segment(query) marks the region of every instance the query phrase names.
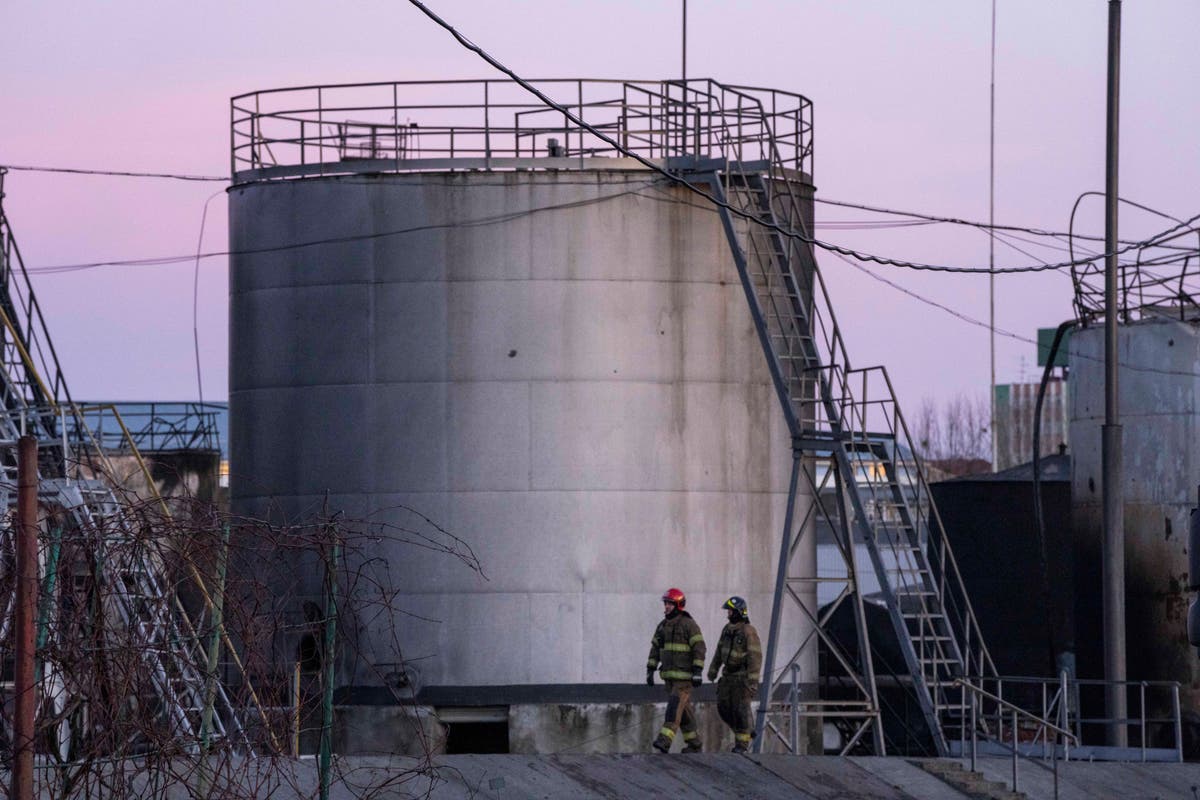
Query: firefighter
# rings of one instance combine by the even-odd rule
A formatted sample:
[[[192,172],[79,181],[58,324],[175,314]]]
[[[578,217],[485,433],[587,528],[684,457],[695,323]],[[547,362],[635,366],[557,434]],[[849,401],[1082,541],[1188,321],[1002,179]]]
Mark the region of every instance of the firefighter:
[[[709,681],[714,681],[721,672],[718,687],[718,711],[721,718],[733,730],[735,737],[734,753],[747,753],[752,736],[751,700],[758,691],[762,660],[760,640],[756,631],[749,621],[746,601],[738,596],[732,596],[721,607],[727,611],[728,621],[723,630],[708,672]]]
[[[702,747],[690,698],[693,688],[701,685],[706,649],[700,628],[685,609],[686,601],[684,593],[676,588],[670,588],[662,597],[664,608],[664,618],[658,625],[653,637],[647,664],[646,683],[653,686],[655,670],[661,666],[660,674],[669,693],[665,722],[652,746],[665,754],[669,751],[677,731],[683,729],[684,753],[701,753]]]

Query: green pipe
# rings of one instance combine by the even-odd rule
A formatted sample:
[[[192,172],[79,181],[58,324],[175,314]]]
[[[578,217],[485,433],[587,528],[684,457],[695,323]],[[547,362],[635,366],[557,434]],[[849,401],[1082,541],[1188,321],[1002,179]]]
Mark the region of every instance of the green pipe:
[[[329,800],[331,780],[333,704],[333,687],[335,676],[335,664],[334,651],[336,638],[337,608],[336,596],[337,588],[337,572],[340,555],[340,548],[335,535],[331,548],[331,552],[326,561],[326,606],[324,638],[324,657],[323,714],[319,762],[320,784],[320,800]]]

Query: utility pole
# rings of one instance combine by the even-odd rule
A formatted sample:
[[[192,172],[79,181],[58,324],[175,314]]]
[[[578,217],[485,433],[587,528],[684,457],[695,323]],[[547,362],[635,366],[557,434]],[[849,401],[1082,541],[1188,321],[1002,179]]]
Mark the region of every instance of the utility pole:
[[[1118,321],[1118,160],[1121,0],[1108,0],[1107,112],[1106,127],[1105,292],[1105,423],[1102,429],[1102,478],[1103,512],[1102,575],[1106,707],[1109,720],[1124,720],[1127,716],[1126,687],[1120,684],[1126,679],[1125,572],[1122,466],[1122,445],[1118,385],[1119,356]],[[1123,747],[1127,742],[1127,731],[1123,722],[1109,722],[1108,744]]]
[[[18,478],[16,542],[15,546],[16,576],[14,620],[14,687],[13,752],[10,796],[16,800],[31,800],[33,796],[34,734],[36,698],[35,669],[35,625],[38,587],[37,524],[38,502],[37,439],[26,434],[18,439]]]
[[[989,320],[990,372],[989,394],[990,404],[991,460],[993,472],[999,468],[996,393],[995,304],[995,278],[994,265],[995,244],[994,221],[995,181],[995,63],[996,41],[996,0],[992,0],[991,15],[990,125],[989,146]]]

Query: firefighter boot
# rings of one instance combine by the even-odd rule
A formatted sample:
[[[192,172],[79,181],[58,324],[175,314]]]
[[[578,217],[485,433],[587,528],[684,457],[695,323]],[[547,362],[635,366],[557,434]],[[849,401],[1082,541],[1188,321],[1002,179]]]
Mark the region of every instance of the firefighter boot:
[[[688,754],[702,752],[702,744],[698,732],[684,732],[684,740],[685,746],[681,753]]]
[[[659,733],[659,734],[652,743],[653,748],[665,754],[669,752],[673,741],[673,737],[667,735],[667,732],[665,731]]]

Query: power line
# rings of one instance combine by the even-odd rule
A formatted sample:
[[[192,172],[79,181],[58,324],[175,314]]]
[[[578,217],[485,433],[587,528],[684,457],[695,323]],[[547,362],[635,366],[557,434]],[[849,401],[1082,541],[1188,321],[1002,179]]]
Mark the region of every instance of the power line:
[[[1081,234],[1068,231],[1056,231],[1034,227],[999,224],[990,224],[986,222],[956,217],[930,214],[921,212],[890,208],[855,202],[815,196],[813,202],[892,216],[900,216],[935,223],[944,223],[1000,232],[1021,233],[1062,240],[1064,243],[1071,238],[1095,241],[1104,241],[1103,236]],[[1142,244],[1137,240],[1122,239],[1121,244]],[[1052,247],[1048,243],[1041,246]],[[1170,218],[1177,222],[1181,220]],[[1098,253],[1097,258],[1103,255]]]
[[[837,257],[853,268],[873,279],[919,302],[942,311],[962,321],[985,330],[994,330],[989,323],[967,315],[956,309],[920,294],[876,273],[863,265],[843,256]],[[1125,371],[1146,373],[1180,377],[1200,378],[1200,374],[1184,370],[1172,370],[1143,366],[1126,362],[1119,362],[1120,368]],[[1037,340],[996,327],[995,332],[1000,335],[1027,344],[1038,345]],[[1103,356],[1087,356],[1076,352],[1077,357],[1087,361],[1104,362]]]
[[[230,178],[213,176],[169,173],[128,171],[57,167],[0,164],[0,168],[15,171],[50,173],[58,173],[99,176],[151,178],[198,182],[219,182],[228,183]]]
[[[660,182],[657,178],[635,184],[632,188],[595,197],[538,207],[471,220],[424,224],[395,230],[295,242],[280,245],[234,250],[199,252],[190,254],[136,259],[112,260],[33,267],[25,269],[29,273],[54,274],[117,266],[162,266],[193,262],[214,257],[249,256],[294,250],[329,244],[340,244],[378,239],[436,230],[476,227],[503,223],[544,212],[584,207],[632,195],[637,195],[645,188]]]
[[[588,123],[568,108],[556,102],[470,40],[426,6],[421,0],[408,0],[412,5],[445,30],[465,48],[475,53],[491,66],[504,74],[573,124],[587,131],[616,150],[730,213],[786,237],[794,239],[830,252],[850,257],[860,261],[915,270],[967,274],[1007,274],[1056,270],[1092,263],[1094,259],[1018,267],[992,268],[955,267],[907,261],[871,254],[823,241],[767,221],[708,195],[703,190],[626,147]],[[1200,219],[1199,214],[1165,231],[1160,236],[1187,227]],[[1105,254],[1115,256],[1144,245],[1135,243]]]
[[[814,227],[838,230],[868,230],[915,227],[938,223],[960,225],[998,233],[1009,232],[1011,238],[1019,239],[1013,232],[1066,240],[1075,239],[1103,241],[1103,237],[1053,231],[1032,227],[1009,225],[993,225],[978,221],[877,206],[869,204],[825,198],[814,198],[815,202],[881,214],[908,217],[910,221],[835,220],[818,223]],[[224,177],[188,174],[22,165],[0,165],[0,169],[67,174],[164,179],[199,182],[230,182]],[[872,256],[777,228],[781,232],[836,253],[886,264],[911,268],[958,272],[990,273],[988,269],[941,267]],[[138,260],[119,260],[42,268],[38,270],[50,272],[75,268],[82,269],[100,266],[161,265],[179,263],[183,256]],[[1018,252],[1040,262],[1040,266],[1028,268],[1004,268],[994,271],[998,273],[1047,270],[1090,263],[1103,257],[1102,253],[1095,253],[1086,259],[1077,259],[1059,264],[1050,264],[1014,246]],[[1145,246],[1148,240],[1122,240],[1122,244],[1131,245],[1120,252]],[[1071,248],[1024,240],[1028,243],[1070,253]],[[762,224],[767,224],[732,207],[725,206],[742,216]],[[1158,244],[1162,248],[1193,252],[1190,248]],[[710,205],[719,203],[700,192]],[[1180,223],[1180,229],[1200,217]],[[201,256],[224,255],[229,253],[212,253]],[[664,172],[667,178],[676,177]],[[1196,232],[1189,228],[1185,233]]]

